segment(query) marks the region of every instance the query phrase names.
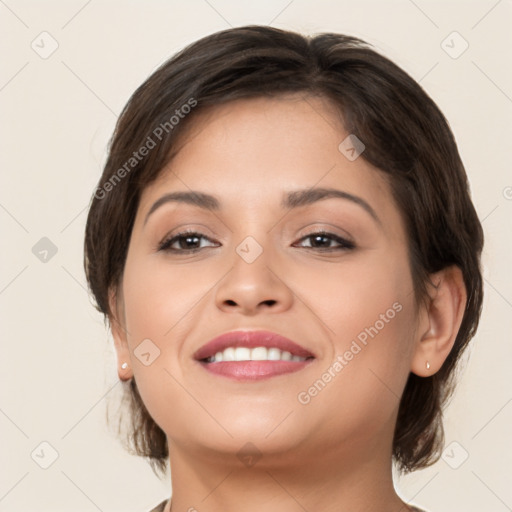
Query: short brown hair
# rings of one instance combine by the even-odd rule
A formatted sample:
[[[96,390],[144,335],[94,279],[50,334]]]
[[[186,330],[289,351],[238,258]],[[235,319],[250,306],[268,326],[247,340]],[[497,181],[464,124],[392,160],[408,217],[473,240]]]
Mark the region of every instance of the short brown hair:
[[[467,178],[453,135],[445,118],[434,102],[406,72],[358,38],[332,33],[309,36],[264,26],[245,26],[214,33],[188,46],[162,65],[135,91],[120,116],[110,145],[108,158],[90,207],[86,226],[84,263],[87,279],[98,309],[110,320],[111,314],[108,298],[109,290],[116,290],[122,276],[132,229],[141,193],[159,174],[175,148],[177,135],[202,109],[236,99],[299,93],[324,97],[335,107],[347,131],[356,135],[365,143],[364,158],[385,174],[406,225],[416,304],[426,299],[429,275],[452,265],[461,269],[468,296],[463,318],[453,349],[439,371],[426,379],[410,373],[400,404],[393,444],[393,458],[402,471],[411,471],[431,464],[438,459],[443,442],[442,409],[452,390],[456,363],[476,330],[481,312],[483,293],[480,259],[483,243],[483,232],[470,197]],[[132,431],[129,442],[136,454],[149,458],[152,468],[165,473],[168,451],[165,433],[155,423],[143,405],[134,377],[124,389],[129,394]],[[136,159],[133,152],[158,138],[157,146]]]

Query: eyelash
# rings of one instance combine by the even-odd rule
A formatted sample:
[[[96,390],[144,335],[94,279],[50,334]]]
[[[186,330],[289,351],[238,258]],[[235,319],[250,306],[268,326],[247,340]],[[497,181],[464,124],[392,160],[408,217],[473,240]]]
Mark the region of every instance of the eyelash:
[[[177,241],[191,237],[201,238],[213,242],[207,236],[195,231],[184,231],[174,235],[170,238],[164,239],[158,246],[158,251],[188,254],[194,253],[199,251],[205,247],[203,247],[188,249],[174,249],[170,247]],[[310,247],[305,247],[308,249],[316,249],[323,253],[328,252],[352,250],[356,247],[354,243],[336,235],[325,231],[321,231],[311,233],[301,238],[300,241],[320,236],[322,237],[329,238],[341,245],[337,247],[320,248]]]

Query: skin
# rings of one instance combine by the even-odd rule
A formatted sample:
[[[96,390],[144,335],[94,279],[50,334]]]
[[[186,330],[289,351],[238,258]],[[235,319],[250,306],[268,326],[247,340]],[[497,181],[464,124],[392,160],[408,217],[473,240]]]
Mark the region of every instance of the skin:
[[[383,174],[360,157],[351,162],[337,148],[348,134],[325,99],[292,96],[233,101],[204,112],[190,122],[179,151],[153,184],[144,189],[132,232],[122,283],[111,295],[112,327],[119,366],[125,361],[130,365],[118,371],[121,379],[135,378],[148,412],[167,435],[172,473],[172,511],[277,511],[396,512],[410,510],[394,490],[391,474],[391,448],[398,406],[409,372],[426,377],[438,371],[451,349],[461,321],[466,298],[460,270],[451,267],[431,277],[437,285],[427,305],[415,307],[404,223]],[[234,329],[268,329],[290,338],[315,354],[315,361],[300,371],[255,382],[240,382],[207,373],[191,355],[211,338]],[[298,395],[311,387],[367,326],[371,326],[397,302],[402,308],[306,405],[299,402]],[[328,198],[300,208],[283,209],[280,204],[284,191],[330,186],[364,199],[378,215],[378,222],[362,207],[346,199]],[[189,204],[165,203],[145,219],[155,201],[171,191],[200,191],[216,196],[221,206],[216,213]],[[159,242],[187,228],[204,234],[199,252],[181,254],[157,250]],[[249,264],[235,250],[248,235],[254,238],[264,251]],[[133,352],[147,338],[160,350],[160,355],[146,367]],[[335,239],[326,238],[321,245],[306,236],[324,230],[354,242],[355,249],[340,248]],[[256,447],[261,458],[248,467],[236,456],[248,441]],[[183,250],[188,245],[175,242],[172,247]]]

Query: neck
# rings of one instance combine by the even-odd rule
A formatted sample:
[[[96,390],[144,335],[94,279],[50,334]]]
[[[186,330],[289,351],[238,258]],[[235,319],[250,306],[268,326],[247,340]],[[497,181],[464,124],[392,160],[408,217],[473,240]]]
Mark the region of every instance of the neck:
[[[284,464],[282,458],[273,458],[266,455],[249,467],[245,466],[232,455],[228,456],[196,453],[192,454],[173,444],[169,444],[172,478],[172,512],[186,511],[191,512],[237,512],[242,509],[246,512],[274,511],[287,512],[302,510],[321,510],[327,512],[365,512],[372,509],[381,512],[404,512],[410,510],[397,495],[392,484],[391,457],[386,451],[369,453],[366,459],[362,459],[358,451],[359,461],[350,453],[333,453],[331,457],[293,457],[292,464],[288,458]]]

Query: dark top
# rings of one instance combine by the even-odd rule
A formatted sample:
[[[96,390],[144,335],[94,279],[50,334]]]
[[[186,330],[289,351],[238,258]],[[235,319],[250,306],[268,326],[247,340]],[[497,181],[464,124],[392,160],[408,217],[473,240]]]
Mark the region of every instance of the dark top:
[[[147,512],[163,512],[168,500],[167,499],[163,501],[154,508]],[[411,506],[411,511],[414,512],[426,512],[421,509],[414,507]]]

